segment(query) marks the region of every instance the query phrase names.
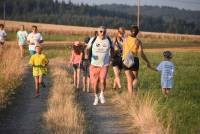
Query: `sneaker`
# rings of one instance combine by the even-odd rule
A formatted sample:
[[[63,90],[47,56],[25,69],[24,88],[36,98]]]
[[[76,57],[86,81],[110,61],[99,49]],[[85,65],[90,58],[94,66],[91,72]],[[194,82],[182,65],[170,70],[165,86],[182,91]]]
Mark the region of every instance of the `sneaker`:
[[[99,100],[97,96],[95,96],[95,99],[93,105],[97,105],[98,104],[98,100]]]
[[[103,94],[102,93],[99,97],[101,103],[104,104],[105,102],[105,98]]]

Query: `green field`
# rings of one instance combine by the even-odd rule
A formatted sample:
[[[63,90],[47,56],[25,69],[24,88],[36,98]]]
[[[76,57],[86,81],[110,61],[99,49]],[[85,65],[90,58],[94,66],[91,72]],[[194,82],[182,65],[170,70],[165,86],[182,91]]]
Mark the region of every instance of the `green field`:
[[[173,61],[175,65],[174,87],[171,91],[169,98],[166,98],[162,95],[160,85],[160,74],[156,72],[150,70],[145,66],[143,61],[140,67],[140,72],[139,76],[140,80],[139,91],[139,95],[143,96],[148,93],[152,94],[155,98],[159,102],[157,111],[160,118],[166,127],[170,123],[172,126],[173,134],[193,134],[200,133],[200,82],[199,84],[200,79],[199,74],[200,76],[200,69],[199,71],[200,63],[200,53],[196,52],[197,53],[185,52],[180,53],[174,53]],[[162,53],[147,53],[149,59],[153,65],[153,66],[157,66],[162,59]],[[123,75],[122,82],[125,87],[125,78]],[[111,71],[111,77],[113,75]]]

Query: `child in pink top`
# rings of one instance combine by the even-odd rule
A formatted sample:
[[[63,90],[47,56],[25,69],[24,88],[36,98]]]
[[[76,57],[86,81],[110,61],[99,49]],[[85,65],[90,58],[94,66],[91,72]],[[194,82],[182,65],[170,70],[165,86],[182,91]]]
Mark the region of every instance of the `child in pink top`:
[[[75,41],[77,42],[74,42],[73,48],[71,56],[70,62],[73,66],[74,74],[74,86],[78,89],[80,85],[80,71],[82,64],[81,66],[83,54],[82,47],[79,41]]]

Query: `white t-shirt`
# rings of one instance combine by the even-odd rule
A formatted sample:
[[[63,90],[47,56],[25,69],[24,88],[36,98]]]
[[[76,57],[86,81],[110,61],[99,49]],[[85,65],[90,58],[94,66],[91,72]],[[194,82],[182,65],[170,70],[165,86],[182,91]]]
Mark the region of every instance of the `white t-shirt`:
[[[0,30],[0,42],[5,42],[5,38],[7,35],[5,31],[6,30]]]
[[[28,34],[27,31],[21,31],[21,30],[17,32],[17,36],[19,45],[25,45]]]
[[[30,42],[29,46],[29,50],[31,50],[35,51],[35,47],[38,43],[39,45],[39,42],[43,40],[43,38],[41,34],[39,33],[33,33],[33,32],[29,34],[27,38],[27,42],[28,40]]]
[[[101,67],[106,66],[108,66],[110,61],[110,46],[111,48],[110,44],[111,45],[108,39],[106,38],[102,40],[102,39],[97,36],[97,37],[94,43],[92,45],[92,41],[93,41],[95,37],[92,37],[87,45],[87,49],[90,49],[92,46],[92,51],[91,64],[95,66]]]
[[[162,61],[157,67],[156,69],[160,72],[161,72],[161,84],[162,88],[172,88],[173,84],[174,67],[174,64],[170,61]]]

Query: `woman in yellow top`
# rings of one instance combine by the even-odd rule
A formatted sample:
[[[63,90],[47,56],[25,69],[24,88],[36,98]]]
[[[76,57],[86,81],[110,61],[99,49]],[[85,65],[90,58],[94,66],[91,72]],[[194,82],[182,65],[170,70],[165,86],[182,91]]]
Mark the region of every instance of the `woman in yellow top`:
[[[36,54],[32,55],[29,61],[29,64],[33,66],[33,75],[35,79],[36,96],[37,98],[39,95],[39,85],[41,84],[43,87],[44,88],[46,87],[43,81],[43,76],[47,74],[47,66],[49,62],[45,55],[41,53],[42,51],[42,50],[41,46],[37,46],[35,47],[36,51]]]
[[[139,52],[142,58],[146,63],[148,67],[150,67],[150,63],[147,58],[143,51],[142,43],[137,37],[137,36],[139,32],[139,28],[136,26],[131,26],[130,32],[131,32],[130,36],[126,37],[125,41],[123,43],[123,49],[122,60],[124,60],[130,51],[134,56],[134,64],[130,67],[129,68],[125,65],[123,63],[123,68],[125,71],[125,73],[127,81],[127,85],[129,93],[132,94],[136,95],[135,92],[135,90],[133,91],[137,86],[138,82],[138,78],[139,64],[139,60],[138,56]]]

